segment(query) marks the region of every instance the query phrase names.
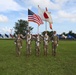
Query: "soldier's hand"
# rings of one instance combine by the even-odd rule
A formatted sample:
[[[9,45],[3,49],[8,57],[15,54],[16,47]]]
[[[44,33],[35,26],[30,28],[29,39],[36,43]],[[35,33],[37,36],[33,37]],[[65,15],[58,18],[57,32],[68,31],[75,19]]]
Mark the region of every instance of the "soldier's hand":
[[[22,47],[23,46],[19,47],[22,48]]]
[[[58,47],[58,44],[57,45]]]
[[[52,42],[54,42],[53,39]]]
[[[16,44],[16,42],[13,43]]]

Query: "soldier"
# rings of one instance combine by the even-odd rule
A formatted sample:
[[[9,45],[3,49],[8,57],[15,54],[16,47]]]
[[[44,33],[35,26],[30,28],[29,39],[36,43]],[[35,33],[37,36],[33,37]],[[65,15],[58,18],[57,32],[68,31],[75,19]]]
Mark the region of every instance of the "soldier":
[[[31,45],[30,47],[31,43],[31,36],[30,31],[28,31],[26,39],[27,51],[27,55],[30,55],[31,53]]]
[[[53,32],[52,41],[52,55],[55,56],[56,56],[56,47],[57,49],[59,39],[57,35],[56,36],[56,31]]]
[[[40,52],[40,38],[39,33],[36,37],[36,55],[39,56]]]
[[[46,31],[44,38],[43,44],[44,48],[44,55],[48,56],[47,55],[48,51],[47,48],[48,48],[49,36],[48,37],[47,33]]]
[[[16,48],[17,57],[18,56],[20,56],[20,52],[21,54],[20,50],[22,47],[22,39],[20,38],[20,34],[18,34],[15,40]]]

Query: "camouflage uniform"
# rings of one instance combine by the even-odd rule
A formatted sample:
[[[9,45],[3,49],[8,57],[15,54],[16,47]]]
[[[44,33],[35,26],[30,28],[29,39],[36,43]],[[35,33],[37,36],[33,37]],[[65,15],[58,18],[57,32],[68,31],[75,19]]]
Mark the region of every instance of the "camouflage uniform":
[[[31,53],[31,45],[30,47],[31,43],[31,35],[28,31],[26,40],[27,50],[27,55],[30,55]]]
[[[44,55],[47,55],[48,51],[47,48],[48,48],[49,36],[48,37],[47,33],[45,33],[43,44],[44,48]]]
[[[19,57],[20,55],[20,50],[22,47],[22,39],[20,38],[20,34],[18,34],[17,38],[15,40],[16,48],[16,52]]]
[[[40,53],[40,38],[39,33],[36,37],[36,55],[38,56]]]
[[[52,55],[55,56],[56,54],[56,47],[57,49],[59,39],[57,35],[56,36],[56,31],[54,31],[54,33],[52,37]]]

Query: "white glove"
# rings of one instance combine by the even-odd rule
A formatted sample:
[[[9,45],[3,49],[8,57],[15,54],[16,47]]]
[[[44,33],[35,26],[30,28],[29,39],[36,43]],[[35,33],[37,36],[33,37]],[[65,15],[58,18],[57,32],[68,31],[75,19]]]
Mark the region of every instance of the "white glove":
[[[23,46],[19,47],[22,48],[22,47]]]
[[[58,47],[58,44],[57,45]]]
[[[13,43],[16,44],[16,42]]]
[[[52,42],[54,42],[53,39]]]

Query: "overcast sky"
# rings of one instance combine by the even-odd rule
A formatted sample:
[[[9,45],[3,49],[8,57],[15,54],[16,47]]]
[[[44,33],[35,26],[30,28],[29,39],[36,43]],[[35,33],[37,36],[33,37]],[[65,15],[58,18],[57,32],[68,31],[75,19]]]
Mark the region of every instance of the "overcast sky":
[[[5,33],[11,33],[11,29],[13,33],[14,31],[13,27],[15,26],[15,21],[16,23],[19,19],[28,20],[28,8],[34,12],[34,13],[38,14],[38,5],[43,9],[45,10],[45,7],[47,7],[49,12],[51,12],[51,14],[53,21],[53,25],[52,23],[53,30],[56,30],[58,34],[59,33],[60,35],[60,33],[65,32],[67,33],[72,30],[75,34],[76,32],[76,0],[0,0],[0,33],[4,34]],[[37,33],[37,24],[32,22],[28,23],[30,24],[30,26],[34,27],[33,31],[32,32],[33,34]],[[40,33],[45,30],[45,21],[44,24],[39,27],[39,31]],[[49,25],[47,22],[47,30],[51,31],[51,28],[50,30]]]

